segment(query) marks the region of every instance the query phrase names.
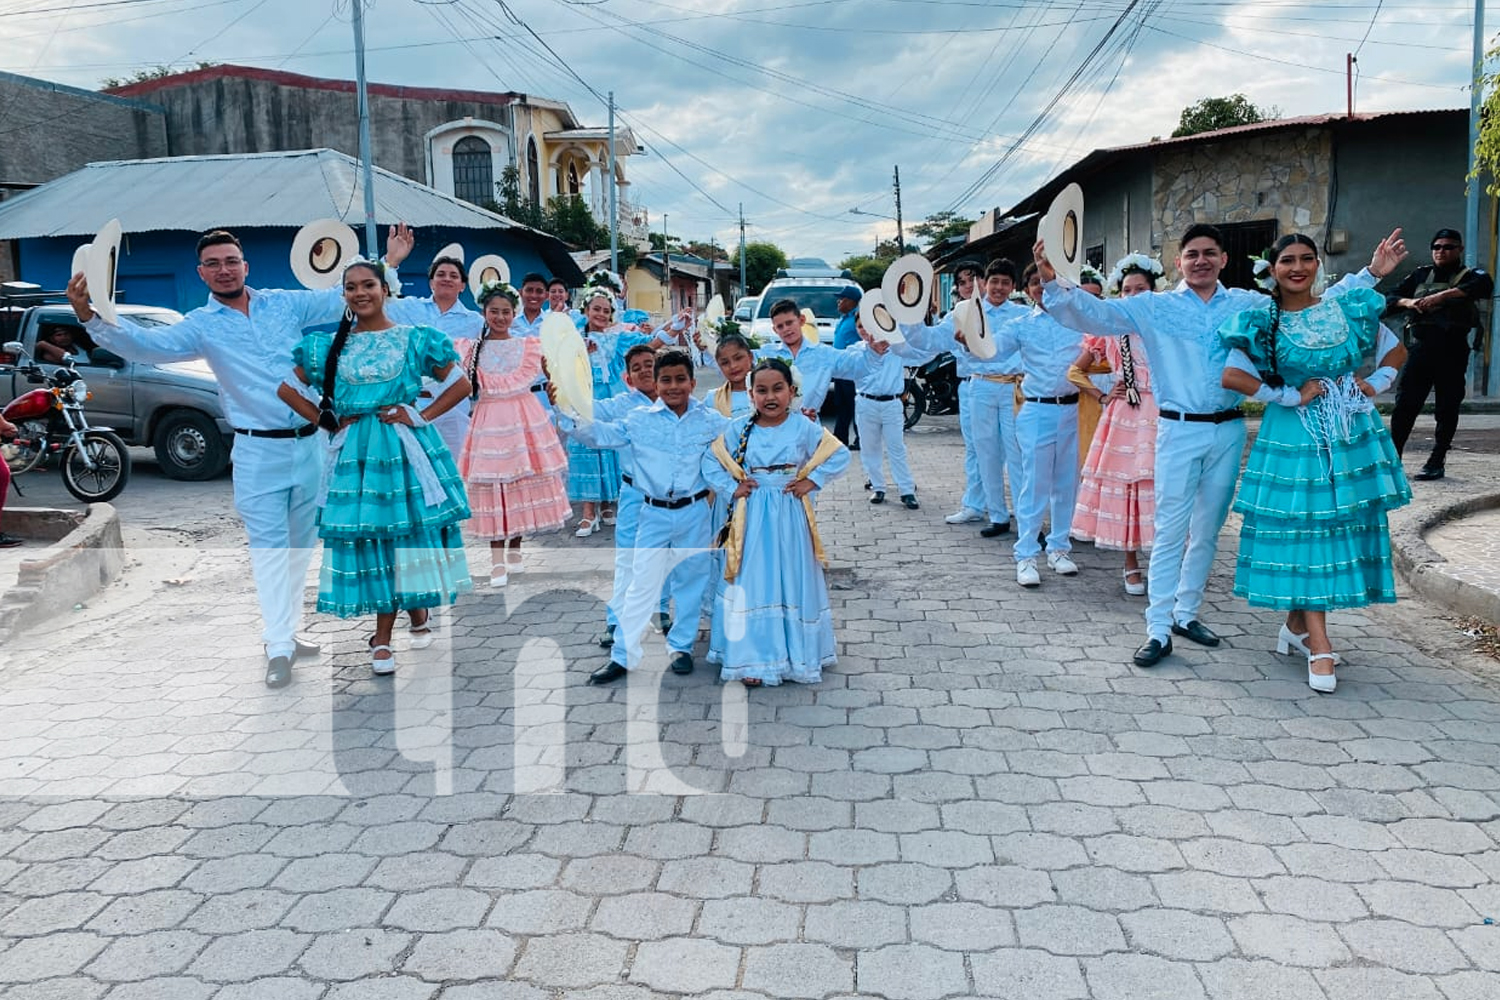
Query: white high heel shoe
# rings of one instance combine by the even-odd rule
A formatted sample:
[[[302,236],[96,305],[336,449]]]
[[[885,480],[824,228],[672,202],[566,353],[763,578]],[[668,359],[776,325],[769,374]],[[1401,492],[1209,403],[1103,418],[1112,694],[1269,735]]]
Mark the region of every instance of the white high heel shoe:
[[[1315,662],[1322,659],[1331,660],[1336,667],[1341,661],[1340,656],[1335,652],[1308,653],[1308,684],[1311,689],[1320,693],[1332,693],[1336,690],[1337,680],[1336,675],[1331,673],[1326,675],[1313,673],[1312,667]]]
[[[1283,623],[1280,628],[1276,646],[1276,650],[1279,654],[1288,655],[1293,651],[1305,656],[1310,655],[1310,651],[1306,644],[1309,633],[1294,633]]]
[[[1138,569],[1127,569],[1123,571],[1124,587],[1126,594],[1132,596],[1144,596],[1147,592],[1144,570]],[[1140,582],[1131,582],[1132,575],[1141,577]]]

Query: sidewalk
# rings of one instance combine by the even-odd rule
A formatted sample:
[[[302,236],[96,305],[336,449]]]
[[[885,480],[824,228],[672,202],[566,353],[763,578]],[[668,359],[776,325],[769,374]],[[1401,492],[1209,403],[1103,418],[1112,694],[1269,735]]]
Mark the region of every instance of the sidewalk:
[[[575,558],[601,540],[546,539],[547,556],[575,573],[518,577],[500,594],[479,590],[443,619],[439,644],[414,653],[398,640],[399,676],[372,678],[364,649],[369,622],[310,618],[328,653],[279,692],[262,687],[257,617],[242,541],[170,553],[174,586],[151,575],[152,548],[91,608],[6,644],[0,691],[0,994],[8,1000],[779,1000],[785,998],[1108,1000],[1490,1000],[1499,983],[1500,845],[1500,687],[1494,662],[1476,655],[1425,599],[1331,616],[1335,643],[1346,655],[1336,696],[1309,692],[1303,662],[1271,653],[1277,618],[1229,595],[1235,537],[1226,531],[1202,617],[1226,638],[1216,650],[1186,644],[1150,672],[1130,667],[1144,604],[1122,592],[1117,554],[1077,549],[1078,577],[1047,575],[1037,591],[1015,586],[1010,543],[941,521],[957,505],[962,453],[954,418],[925,418],[910,438],[922,511],[868,505],[858,464],[820,500],[820,528],[842,572],[832,583],[840,659],[819,685],[745,691],[701,666],[692,677],[639,673],[615,688],[584,687],[609,580]]]

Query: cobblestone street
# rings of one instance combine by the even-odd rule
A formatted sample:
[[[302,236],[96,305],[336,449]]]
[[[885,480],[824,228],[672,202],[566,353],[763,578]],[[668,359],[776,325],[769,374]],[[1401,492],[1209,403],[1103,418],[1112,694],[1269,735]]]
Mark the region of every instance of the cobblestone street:
[[[552,538],[503,592],[480,587],[444,619],[437,645],[412,653],[399,641],[397,680],[372,678],[363,651],[370,622],[309,618],[326,654],[281,691],[267,691],[243,536],[231,531],[197,549],[132,547],[126,577],[69,620],[34,626],[5,648],[0,668],[0,995],[7,1000],[648,1000],[652,997],[1075,1000],[1495,1000],[1500,994],[1500,854],[1500,673],[1421,600],[1330,617],[1344,659],[1335,696],[1310,692],[1303,660],[1272,653],[1278,619],[1229,595],[1237,522],[1227,527],[1203,617],[1226,641],[1211,651],[1179,639],[1176,655],[1149,672],[1127,665],[1142,636],[1143,599],[1123,595],[1117,554],[1077,548],[1080,575],[1017,588],[1009,544],[941,521],[957,505],[963,453],[953,418],[926,418],[909,437],[923,510],[867,504],[858,463],[820,502],[841,658],[819,686],[744,690],[703,665],[690,677],[667,675],[659,638],[647,641],[655,666],[612,688],[586,688],[608,589],[609,536]]]

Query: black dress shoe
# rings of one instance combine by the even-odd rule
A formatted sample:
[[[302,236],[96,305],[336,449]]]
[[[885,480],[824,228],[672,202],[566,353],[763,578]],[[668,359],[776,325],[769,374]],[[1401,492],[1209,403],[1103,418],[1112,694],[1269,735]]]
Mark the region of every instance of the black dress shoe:
[[[1426,465],[1421,470],[1414,478],[1419,481],[1432,481],[1444,479],[1445,471],[1444,466],[1438,466]]]
[[[1133,657],[1134,664],[1140,667],[1151,667],[1157,664],[1165,657],[1171,654],[1173,649],[1171,640],[1169,638],[1164,645],[1160,640],[1153,638],[1137,650]]]
[[[695,665],[691,654],[687,652],[678,652],[671,659],[669,665],[673,673],[680,675],[692,674]]]
[[[885,491],[875,491],[870,498],[869,502],[876,505],[885,503]]]
[[[285,656],[278,656],[269,659],[266,667],[265,680],[266,687],[274,689],[283,687],[290,683],[292,672],[292,658]]]
[[[857,440],[847,446],[848,450],[852,452],[861,450],[860,442]]]
[[[900,497],[901,502],[907,509],[914,510],[920,509],[920,505],[914,494],[905,494]]]
[[[1200,645],[1211,647],[1217,647],[1221,641],[1220,637],[1196,619],[1185,625],[1172,624],[1171,629],[1173,634],[1184,637]]]
[[[299,639],[294,639],[295,647],[292,659],[294,663],[298,660],[315,658],[320,656],[322,651],[319,645]]]
[[[655,630],[660,633],[666,633],[670,631],[673,624],[673,620],[670,615],[664,612],[658,612],[653,616],[652,625]]]
[[[601,667],[592,672],[587,683],[591,685],[602,685],[611,683],[626,675],[628,671],[625,667],[611,660]]]
[[[980,531],[981,537],[991,538],[1001,536],[1010,532],[1010,521],[1004,522],[993,522],[988,526]]]
[[[597,638],[598,645],[602,648],[609,648],[613,646],[615,642],[615,631],[613,627],[607,627]]]

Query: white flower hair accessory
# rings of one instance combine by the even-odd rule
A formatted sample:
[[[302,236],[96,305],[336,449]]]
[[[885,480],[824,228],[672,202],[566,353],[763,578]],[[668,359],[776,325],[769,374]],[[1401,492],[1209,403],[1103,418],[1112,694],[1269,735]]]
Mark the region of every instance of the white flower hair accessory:
[[[1131,252],[1117,261],[1105,284],[1106,293],[1113,296],[1119,295],[1125,277],[1131,273],[1140,273],[1146,275],[1151,283],[1153,291],[1158,289],[1165,272],[1164,267],[1158,260],[1140,252]]]
[[[1275,289],[1276,281],[1272,273],[1272,262],[1264,256],[1251,256],[1252,272],[1256,285],[1268,293]]]
[[[602,299],[606,301],[613,307],[615,303],[615,294],[608,286],[600,285],[594,285],[586,288],[582,303],[584,310],[594,299]]]
[[[1089,264],[1084,264],[1081,268],[1078,284],[1082,285],[1087,284],[1097,284],[1103,287],[1106,282],[1106,277],[1101,271]]]
[[[482,308],[489,301],[497,296],[504,296],[514,307],[519,305],[519,291],[507,282],[501,281],[487,281],[482,283],[476,298],[476,303]]]

